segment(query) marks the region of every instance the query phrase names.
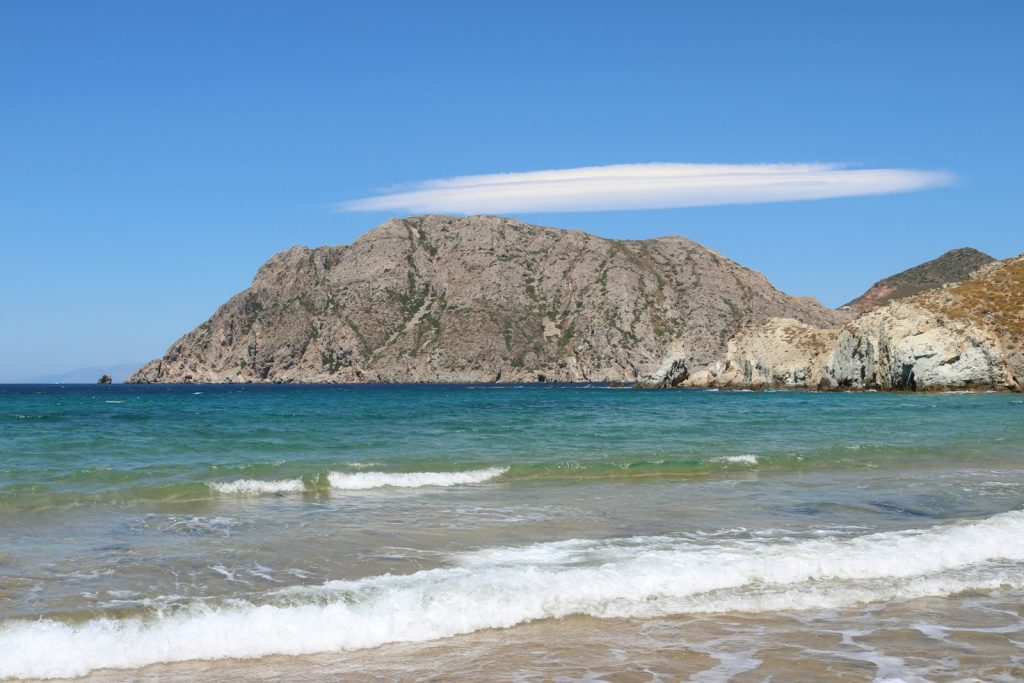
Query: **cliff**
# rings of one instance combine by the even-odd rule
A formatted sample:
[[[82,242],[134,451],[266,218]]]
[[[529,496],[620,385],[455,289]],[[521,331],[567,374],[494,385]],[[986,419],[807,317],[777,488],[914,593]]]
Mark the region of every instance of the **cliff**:
[[[716,361],[726,350],[726,342],[747,325],[781,315],[811,326],[833,324],[836,315],[814,300],[788,296],[772,287],[766,278],[681,236],[637,241],[608,240],[581,232],[538,227],[505,218],[424,216],[386,222],[349,245],[316,248],[294,247],[275,255],[258,270],[250,287],[221,306],[212,317],[174,343],[162,358],[146,364],[128,379],[132,382],[405,382],[634,381],[648,376],[654,384],[679,384],[695,369]]]
[[[819,330],[795,319],[777,318],[754,324],[729,341],[724,358],[684,380],[683,385],[740,388],[786,387],[824,389],[938,390],[953,389],[1024,389],[1024,255],[983,266],[966,281],[893,302],[846,323]]]

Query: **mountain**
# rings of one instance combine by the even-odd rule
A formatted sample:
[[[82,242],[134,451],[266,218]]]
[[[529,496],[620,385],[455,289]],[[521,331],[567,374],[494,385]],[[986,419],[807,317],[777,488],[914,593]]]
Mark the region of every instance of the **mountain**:
[[[683,381],[686,386],[751,387],[786,387],[832,389],[934,390],[957,389],[1023,390],[1024,386],[1024,255],[984,266],[963,282],[891,302],[848,322],[820,330],[793,319],[777,318],[753,324],[730,341],[724,358]]]
[[[815,300],[788,296],[772,287],[765,277],[681,236],[631,241],[603,239],[580,231],[539,227],[500,217],[423,216],[388,221],[348,245],[312,249],[298,245],[275,255],[258,270],[250,287],[221,306],[212,317],[174,343],[162,358],[144,365],[129,382],[426,382],[619,381],[678,382],[692,370],[715,360],[723,353],[727,341],[748,323],[783,315],[811,325],[828,325],[837,318]]]
[[[948,251],[939,257],[906,270],[877,282],[863,294],[843,307],[849,307],[858,312],[864,312],[878,308],[894,300],[906,298],[925,291],[966,280],[978,269],[994,261],[993,257],[971,248],[959,248]]]

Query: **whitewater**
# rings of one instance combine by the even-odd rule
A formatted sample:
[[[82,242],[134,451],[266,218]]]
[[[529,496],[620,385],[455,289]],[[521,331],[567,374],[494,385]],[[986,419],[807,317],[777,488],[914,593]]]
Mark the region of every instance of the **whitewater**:
[[[833,609],[865,602],[1024,586],[1024,567],[998,565],[998,561],[1024,561],[1024,512],[1010,512],[977,522],[843,538],[719,542],[711,544],[668,538],[634,538],[619,542],[575,541],[466,554],[457,565],[402,576],[384,575],[352,581],[330,581],[320,587],[280,591],[272,604],[193,605],[171,613],[131,619],[99,619],[75,626],[48,620],[10,623],[0,629],[0,676],[20,678],[74,677],[98,668],[128,668],[193,659],[249,658],[275,654],[299,654],[368,648],[399,641],[425,641],[492,628],[507,628],[527,621],[583,614],[599,617],[654,617],[677,613],[759,612],[773,610]]]

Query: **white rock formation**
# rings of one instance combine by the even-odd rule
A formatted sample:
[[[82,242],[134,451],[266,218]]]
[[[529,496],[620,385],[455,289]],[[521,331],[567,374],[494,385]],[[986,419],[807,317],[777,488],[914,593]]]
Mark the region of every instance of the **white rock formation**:
[[[1020,328],[1024,327],[1024,294],[1021,290],[1024,258],[1018,257],[982,269],[971,281],[891,303],[844,324],[822,330],[790,318],[775,318],[750,326],[729,341],[723,359],[681,381],[682,386],[737,388],[789,387],[822,389],[887,390],[1023,389],[1024,367]]]

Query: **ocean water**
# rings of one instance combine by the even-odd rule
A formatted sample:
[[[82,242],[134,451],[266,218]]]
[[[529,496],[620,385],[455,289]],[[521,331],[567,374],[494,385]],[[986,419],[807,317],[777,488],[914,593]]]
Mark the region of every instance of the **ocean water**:
[[[88,680],[544,680],[575,681],[721,680],[1007,681],[1024,679],[1024,402],[1020,395],[663,391],[539,385],[535,386],[0,386],[0,679],[84,677]]]

